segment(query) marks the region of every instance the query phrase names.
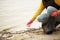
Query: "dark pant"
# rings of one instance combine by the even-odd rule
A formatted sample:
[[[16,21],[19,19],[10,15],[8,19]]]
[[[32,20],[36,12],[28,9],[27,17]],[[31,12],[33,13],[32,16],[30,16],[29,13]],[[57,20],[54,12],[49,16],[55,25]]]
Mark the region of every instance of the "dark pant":
[[[56,21],[55,26],[56,26],[60,24],[60,22]]]

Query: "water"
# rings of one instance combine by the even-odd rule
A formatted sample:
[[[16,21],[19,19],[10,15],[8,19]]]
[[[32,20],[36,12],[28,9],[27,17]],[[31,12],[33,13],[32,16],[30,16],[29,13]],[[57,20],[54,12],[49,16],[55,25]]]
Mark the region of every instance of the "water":
[[[0,0],[0,30],[11,27],[16,26],[19,28],[23,28],[22,29],[26,27],[26,24],[31,18],[38,7],[39,5],[41,0]],[[35,23],[33,23],[34,25],[35,27]],[[37,24],[37,23],[36,22],[36,24]],[[19,25],[19,26],[18,27],[18,25]]]

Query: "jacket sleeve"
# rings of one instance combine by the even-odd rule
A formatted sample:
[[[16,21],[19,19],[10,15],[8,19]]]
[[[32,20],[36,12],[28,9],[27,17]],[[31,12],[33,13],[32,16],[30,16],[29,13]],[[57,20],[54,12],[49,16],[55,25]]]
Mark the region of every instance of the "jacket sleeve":
[[[58,14],[60,14],[60,8],[58,11]]]
[[[42,2],[42,0],[38,8],[34,14],[32,18],[33,22],[35,20],[38,15],[40,15],[44,8],[44,6]]]

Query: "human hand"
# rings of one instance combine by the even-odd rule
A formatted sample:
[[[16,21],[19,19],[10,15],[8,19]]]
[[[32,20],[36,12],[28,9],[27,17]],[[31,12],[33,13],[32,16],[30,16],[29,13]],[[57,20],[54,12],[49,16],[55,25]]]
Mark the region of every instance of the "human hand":
[[[27,24],[28,27],[30,27],[33,22],[32,18]]]
[[[57,17],[59,13],[60,12],[56,11],[52,13],[51,16],[53,17]]]

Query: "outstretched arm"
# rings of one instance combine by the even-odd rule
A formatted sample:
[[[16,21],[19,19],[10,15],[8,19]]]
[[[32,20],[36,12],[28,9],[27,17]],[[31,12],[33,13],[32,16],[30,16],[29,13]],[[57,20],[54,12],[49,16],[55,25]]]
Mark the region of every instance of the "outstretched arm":
[[[40,15],[44,8],[43,2],[41,0],[41,3],[36,11],[33,16],[32,18],[33,22],[39,14]]]
[[[44,6],[41,0],[41,3],[35,13],[31,20],[27,23],[27,26],[30,26],[33,21],[35,20],[38,15],[40,15],[44,8]]]

